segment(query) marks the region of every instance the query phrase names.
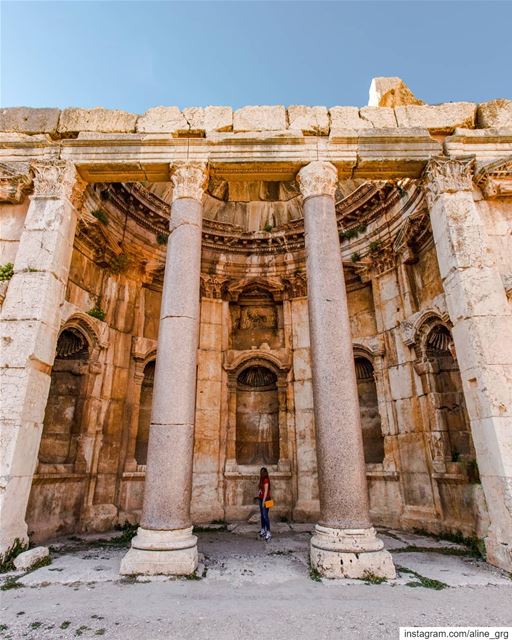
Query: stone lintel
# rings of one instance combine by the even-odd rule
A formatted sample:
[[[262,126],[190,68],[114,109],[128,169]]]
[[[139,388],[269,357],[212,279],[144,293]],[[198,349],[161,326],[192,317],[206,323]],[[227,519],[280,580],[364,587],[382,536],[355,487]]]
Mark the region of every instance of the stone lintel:
[[[162,134],[81,133],[78,138],[55,141],[44,135],[0,134],[0,162],[12,162],[40,160],[68,160],[76,164],[82,178],[88,182],[169,181],[169,164],[185,161],[209,162],[219,176],[224,173],[229,176],[251,174],[256,166],[263,179],[287,179],[283,175],[293,176],[300,167],[314,160],[321,160],[333,163],[341,176],[390,178],[395,177],[419,177],[428,160],[442,151],[440,143],[430,137],[426,129],[396,128],[390,129],[334,130],[329,137],[306,136],[289,130],[285,131],[232,134],[221,133],[207,138],[175,138]],[[479,130],[457,129],[454,135],[445,138],[444,147],[447,156],[474,156],[478,162],[488,162],[512,154],[512,129],[495,129]]]

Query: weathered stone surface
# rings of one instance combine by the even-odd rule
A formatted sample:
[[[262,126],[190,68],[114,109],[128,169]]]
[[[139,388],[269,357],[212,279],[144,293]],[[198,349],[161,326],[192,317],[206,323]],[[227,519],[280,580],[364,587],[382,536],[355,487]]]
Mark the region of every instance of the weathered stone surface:
[[[189,124],[191,133],[200,134],[211,132],[227,132],[232,130],[233,126],[233,113],[231,107],[217,106],[209,106],[204,108],[200,107],[185,108],[182,113]]]
[[[356,107],[335,106],[330,108],[329,112],[331,120],[331,130],[342,129],[359,129],[372,128],[373,126],[369,120],[362,119],[359,114],[359,109]]]
[[[317,106],[313,107],[309,106],[289,106],[288,111],[289,129],[301,130],[305,135],[328,135],[330,123],[328,112],[326,107]]]
[[[190,128],[187,120],[178,107],[170,106],[160,106],[148,109],[141,117],[140,115],[137,121],[136,130],[139,133],[168,133],[174,135],[188,133]]]
[[[489,128],[512,127],[512,100],[504,99],[498,99],[478,104],[477,117],[477,126],[480,128]]]
[[[281,131],[286,129],[286,111],[284,106],[277,105],[275,106],[249,106],[239,109],[234,112],[233,129],[234,132],[271,131]]]
[[[49,549],[46,547],[40,546],[28,550],[18,555],[14,560],[14,565],[17,570],[22,570],[26,571],[28,570],[37,563],[46,558],[49,557]]]
[[[414,105],[397,107],[395,110],[397,121],[399,127],[423,127],[429,129],[430,133],[445,134],[453,133],[456,128],[474,128],[476,115],[476,104],[465,102],[456,102],[437,105],[426,105],[420,106]]]
[[[59,133],[73,133],[85,131],[92,132],[119,133],[127,133],[134,132],[137,115],[120,110],[113,110],[96,107],[91,109],[75,108],[64,109],[60,117],[58,129]]]
[[[382,107],[374,107],[368,106],[360,109],[359,112],[360,118],[371,123],[376,128],[387,128],[398,127],[394,110],[395,109]]]
[[[369,99],[368,106],[373,107],[394,107],[408,105],[420,105],[425,103],[414,96],[414,95],[404,82],[399,77],[378,77],[372,79],[369,92]]]
[[[57,130],[60,114],[60,110],[55,108],[40,108],[14,107],[8,108],[0,109],[0,131],[5,132],[28,134],[46,133],[50,134],[54,134]]]

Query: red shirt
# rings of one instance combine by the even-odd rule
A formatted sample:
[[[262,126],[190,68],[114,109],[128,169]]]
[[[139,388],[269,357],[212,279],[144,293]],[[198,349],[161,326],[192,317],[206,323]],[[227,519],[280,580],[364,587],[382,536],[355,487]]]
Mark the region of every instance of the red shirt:
[[[265,487],[267,484],[268,486],[267,496],[266,499],[270,499],[270,483],[269,479],[265,478],[261,487],[259,490],[259,499],[263,499]]]

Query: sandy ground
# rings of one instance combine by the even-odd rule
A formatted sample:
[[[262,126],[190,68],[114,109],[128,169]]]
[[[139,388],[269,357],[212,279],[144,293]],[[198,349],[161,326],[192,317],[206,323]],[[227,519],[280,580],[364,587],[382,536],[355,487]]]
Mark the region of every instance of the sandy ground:
[[[15,573],[2,576],[4,590],[0,591],[0,639],[59,639],[104,637],[115,640],[206,639],[290,639],[399,638],[399,626],[512,626],[512,582],[509,576],[472,557],[459,545],[395,531],[380,532],[400,571],[396,581],[371,585],[360,581],[317,581],[310,575],[307,559],[310,535],[308,525],[276,525],[275,537],[269,544],[258,540],[256,526],[243,524],[230,531],[199,532],[199,546],[202,556],[197,579],[140,578],[128,579],[119,577],[118,567],[127,547],[109,541],[116,533],[103,536],[61,539],[52,545],[52,565],[26,574]]]

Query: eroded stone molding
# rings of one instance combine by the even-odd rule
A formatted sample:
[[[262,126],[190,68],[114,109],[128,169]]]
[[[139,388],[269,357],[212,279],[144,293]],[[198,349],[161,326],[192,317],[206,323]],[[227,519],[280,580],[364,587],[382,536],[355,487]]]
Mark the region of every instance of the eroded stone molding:
[[[481,168],[477,173],[475,177],[475,183],[481,190],[485,198],[490,198],[512,196],[512,159],[500,159]]]
[[[323,195],[334,197],[336,190],[338,175],[336,167],[329,162],[313,161],[301,169],[297,175],[297,179],[302,195],[304,199],[314,196]]]
[[[68,200],[78,212],[84,203],[85,191],[87,184],[79,175],[73,163],[64,161],[38,162],[31,163],[31,167],[34,173],[34,191],[32,197],[41,198],[64,198]]]
[[[197,200],[201,203],[207,184],[208,173],[207,168],[207,163],[201,162],[186,162],[186,163],[174,165],[171,169],[172,170],[171,181],[173,186],[172,201],[173,202],[181,198],[189,198]]]
[[[18,204],[22,202],[31,189],[32,183],[32,178],[30,172],[30,167],[29,163],[21,162],[2,162],[0,165],[0,203]]]
[[[450,322],[444,294],[440,294],[434,299],[430,308],[419,311],[415,313],[405,320],[400,323],[400,331],[403,342],[410,347],[414,347],[420,340],[420,332],[422,327],[432,318],[448,326]]]
[[[429,208],[431,208],[436,199],[443,193],[453,193],[461,191],[471,191],[473,186],[472,182],[475,165],[475,160],[472,158],[455,158],[435,157],[430,160],[427,165],[424,174],[424,179],[425,191]]]

